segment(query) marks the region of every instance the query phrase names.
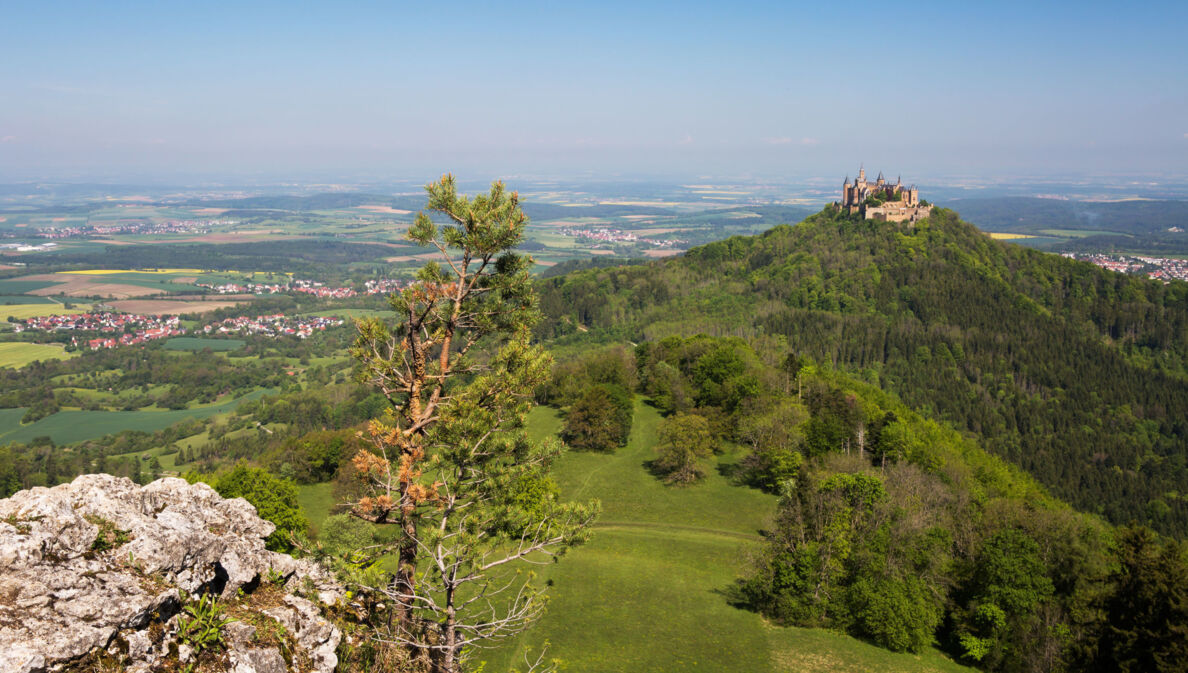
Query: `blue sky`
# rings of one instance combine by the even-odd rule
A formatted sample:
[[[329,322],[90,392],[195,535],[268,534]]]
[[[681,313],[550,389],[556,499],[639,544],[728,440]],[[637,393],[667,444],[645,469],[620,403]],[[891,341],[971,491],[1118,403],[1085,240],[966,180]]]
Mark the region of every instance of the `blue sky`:
[[[470,170],[496,174],[798,176],[843,173],[859,162],[913,173],[1010,175],[1188,173],[1188,3],[995,2],[799,4],[784,2],[293,3],[20,3],[0,2],[0,178],[224,174],[408,176]]]

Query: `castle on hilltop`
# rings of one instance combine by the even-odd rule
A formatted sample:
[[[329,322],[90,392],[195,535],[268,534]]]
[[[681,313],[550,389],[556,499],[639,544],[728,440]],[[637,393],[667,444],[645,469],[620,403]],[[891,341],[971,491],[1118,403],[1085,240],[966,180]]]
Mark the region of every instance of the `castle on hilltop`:
[[[888,183],[881,172],[874,183],[867,182],[864,169],[860,167],[857,181],[851,184],[850,177],[846,177],[842,190],[842,199],[837,205],[850,214],[859,213],[866,219],[894,222],[904,222],[913,223],[928,216],[932,209],[932,205],[920,201],[918,189],[915,185],[904,187],[900,178],[895,184]]]

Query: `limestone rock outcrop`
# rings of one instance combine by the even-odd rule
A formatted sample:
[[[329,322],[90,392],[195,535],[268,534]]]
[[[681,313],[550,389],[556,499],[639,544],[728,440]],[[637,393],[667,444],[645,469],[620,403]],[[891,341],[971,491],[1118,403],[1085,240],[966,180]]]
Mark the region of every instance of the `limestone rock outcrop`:
[[[185,602],[201,595],[215,595],[229,622],[223,630],[219,669],[242,673],[284,671],[333,672],[341,632],[323,616],[320,604],[331,605],[343,597],[343,589],[318,565],[267,550],[263,540],[275,530],[243,499],[224,499],[208,486],[169,477],[142,487],[127,479],[104,475],[84,475],[65,485],[22,491],[0,502],[0,673],[88,670],[92,661],[104,661],[129,671],[167,670],[198,655],[178,632]],[[206,670],[212,655],[206,652]]]

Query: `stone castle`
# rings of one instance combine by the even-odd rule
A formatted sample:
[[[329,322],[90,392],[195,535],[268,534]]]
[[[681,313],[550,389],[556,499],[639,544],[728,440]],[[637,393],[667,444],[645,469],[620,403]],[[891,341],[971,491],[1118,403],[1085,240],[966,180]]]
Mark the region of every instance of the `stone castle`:
[[[932,209],[932,205],[920,201],[918,188],[914,185],[905,188],[899,178],[895,184],[888,183],[881,172],[874,183],[867,182],[864,168],[860,168],[857,180],[853,183],[846,177],[842,190],[842,200],[837,204],[849,214],[859,213],[866,219],[894,222],[904,222],[913,223],[928,216]]]

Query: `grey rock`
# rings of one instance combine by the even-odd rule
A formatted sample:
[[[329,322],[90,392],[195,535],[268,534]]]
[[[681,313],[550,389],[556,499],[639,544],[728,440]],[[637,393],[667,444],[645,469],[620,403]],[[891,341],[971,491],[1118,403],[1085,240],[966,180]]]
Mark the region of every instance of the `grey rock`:
[[[232,651],[230,656],[232,673],[286,673],[289,669],[282,655],[274,648],[252,648],[241,651]]]
[[[52,671],[100,649],[126,656],[128,670],[152,670],[156,662],[168,653],[181,607],[181,592],[219,591],[225,601],[266,578],[270,570],[287,577],[289,590],[312,587],[322,602],[331,604],[345,595],[330,573],[314,564],[264,549],[264,540],[275,527],[257,516],[254,507],[242,499],[224,499],[206,484],[190,484],[180,479],[162,479],[142,487],[127,479],[104,475],[82,475],[69,484],[20,492],[0,502],[0,673]],[[323,617],[317,605],[302,598],[286,596],[283,622],[320,673],[333,671],[340,631]],[[237,634],[238,670],[285,671],[284,658],[276,670],[276,658],[247,647],[253,634],[228,624],[228,635]],[[95,546],[101,527],[123,531],[120,538],[106,537],[116,548],[105,549]]]

